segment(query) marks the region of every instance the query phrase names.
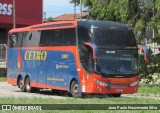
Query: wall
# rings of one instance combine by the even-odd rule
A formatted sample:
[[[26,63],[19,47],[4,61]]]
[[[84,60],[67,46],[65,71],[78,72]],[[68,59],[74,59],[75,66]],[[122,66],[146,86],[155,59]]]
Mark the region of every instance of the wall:
[[[23,25],[27,26],[29,25],[38,24],[42,23],[42,0],[14,0],[16,1],[15,5],[16,3],[16,24],[19,25]],[[13,0],[0,0],[0,27],[4,27],[1,25],[6,24],[4,25],[13,24]]]

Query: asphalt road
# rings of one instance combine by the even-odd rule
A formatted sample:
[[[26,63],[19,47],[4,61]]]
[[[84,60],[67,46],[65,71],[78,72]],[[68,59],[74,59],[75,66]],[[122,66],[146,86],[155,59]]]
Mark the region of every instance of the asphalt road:
[[[13,86],[9,84],[6,82],[0,82],[0,97],[19,98],[49,98],[58,99],[62,99],[73,98],[67,95],[69,94],[64,93],[56,94],[52,92],[53,91],[46,89],[38,91],[40,92],[34,93],[20,92],[19,88],[17,87],[19,86]],[[160,100],[160,95],[156,95],[152,94],[145,96],[141,94],[137,94],[139,93],[135,94],[125,94],[121,95],[120,99],[121,98],[140,98],[151,99]]]
[[[21,98],[25,98],[23,97],[28,98],[34,98],[32,97],[40,98],[38,97],[43,98],[50,98],[59,99],[63,99],[70,98],[63,94],[61,97],[61,95],[57,95],[51,92],[53,91],[49,90],[45,89],[47,90],[40,90],[39,92],[35,93],[20,92],[19,88],[17,87],[19,86],[13,86],[9,84],[6,82],[0,82],[0,97],[8,97]]]

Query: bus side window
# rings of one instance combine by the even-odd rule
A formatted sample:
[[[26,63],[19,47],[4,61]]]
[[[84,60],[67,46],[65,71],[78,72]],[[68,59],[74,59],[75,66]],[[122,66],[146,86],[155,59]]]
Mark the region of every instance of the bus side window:
[[[51,30],[43,30],[41,31],[40,40],[40,44],[38,45],[42,46],[45,46],[50,44],[50,40]]]
[[[80,46],[83,45],[83,47],[85,42],[90,42],[90,33],[87,28],[81,27],[79,27],[78,30],[78,42]]]
[[[14,33],[15,34],[11,34],[9,37],[9,46],[11,47],[15,47],[17,43],[18,39],[18,34]]]
[[[55,46],[59,46],[63,45],[62,42],[63,44],[62,38],[63,40],[63,30],[53,30],[51,31],[50,44],[49,45]]]
[[[72,29],[72,28],[68,29],[64,29],[54,30],[49,30],[41,31],[40,46],[49,46],[47,45],[52,46],[75,46],[76,44],[76,39],[75,28]]]
[[[63,41],[63,45],[66,46],[75,46],[76,44],[76,38],[75,29],[74,28],[72,29],[64,29]]]

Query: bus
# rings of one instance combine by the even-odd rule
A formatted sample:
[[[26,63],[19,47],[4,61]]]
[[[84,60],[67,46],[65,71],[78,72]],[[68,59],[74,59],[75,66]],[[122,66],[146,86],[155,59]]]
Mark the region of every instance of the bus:
[[[47,23],[21,28],[13,29],[9,31],[8,41],[7,48],[7,73],[8,83],[19,87],[21,91],[32,92],[36,91],[40,89],[52,89],[53,91],[60,90],[70,92],[72,96],[77,98],[81,97],[85,94],[102,94],[111,95],[118,98],[122,94],[132,94],[137,92],[139,83],[139,71],[138,52],[138,48],[134,34],[129,26],[121,23],[108,21],[89,20],[87,21],[62,21]]]

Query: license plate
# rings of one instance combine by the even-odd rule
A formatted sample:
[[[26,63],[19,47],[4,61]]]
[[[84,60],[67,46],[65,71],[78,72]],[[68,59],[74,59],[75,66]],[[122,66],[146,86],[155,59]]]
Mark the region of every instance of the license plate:
[[[116,92],[123,92],[123,89],[122,88],[118,88],[117,87]]]

